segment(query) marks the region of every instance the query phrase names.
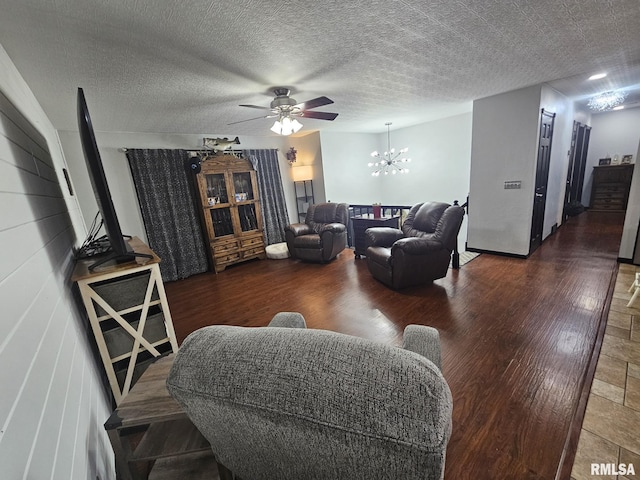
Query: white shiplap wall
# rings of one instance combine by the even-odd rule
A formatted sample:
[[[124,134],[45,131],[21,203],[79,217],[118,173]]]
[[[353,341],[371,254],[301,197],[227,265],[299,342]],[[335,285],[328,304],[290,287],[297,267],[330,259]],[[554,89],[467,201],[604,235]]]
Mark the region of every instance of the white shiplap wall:
[[[64,160],[55,131],[4,50],[0,47],[0,477],[7,480],[22,479],[114,479],[112,451],[102,425],[111,410],[96,358],[91,349],[91,338],[86,319],[74,299],[70,277],[73,264],[72,247],[84,233],[78,227],[82,222],[75,198],[70,195],[65,184],[60,185]]]

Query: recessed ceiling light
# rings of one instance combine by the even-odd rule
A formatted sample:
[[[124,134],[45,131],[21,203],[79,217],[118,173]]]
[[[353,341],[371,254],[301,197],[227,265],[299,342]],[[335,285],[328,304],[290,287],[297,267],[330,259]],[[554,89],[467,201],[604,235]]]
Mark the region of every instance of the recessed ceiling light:
[[[589,77],[588,80],[595,80],[603,78],[607,76],[607,74],[605,73],[597,73],[599,74],[595,74]]]
[[[615,107],[611,110],[620,110],[624,109],[624,105],[620,105]]]

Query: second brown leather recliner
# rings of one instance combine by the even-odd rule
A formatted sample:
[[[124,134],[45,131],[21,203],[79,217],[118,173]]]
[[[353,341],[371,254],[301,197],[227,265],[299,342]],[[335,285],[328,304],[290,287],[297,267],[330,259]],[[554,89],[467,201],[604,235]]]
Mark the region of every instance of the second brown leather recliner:
[[[427,202],[415,205],[411,208],[401,230],[387,227],[374,227],[366,230],[366,248],[367,265],[374,278],[395,289],[432,282],[434,280],[446,276],[452,253],[455,247],[465,211],[461,206],[438,202]]]
[[[302,260],[325,263],[336,257],[346,246],[347,237],[348,205],[344,203],[322,203],[309,206],[306,215],[305,223],[289,224],[285,229],[285,236],[288,249],[292,258],[297,258]]]

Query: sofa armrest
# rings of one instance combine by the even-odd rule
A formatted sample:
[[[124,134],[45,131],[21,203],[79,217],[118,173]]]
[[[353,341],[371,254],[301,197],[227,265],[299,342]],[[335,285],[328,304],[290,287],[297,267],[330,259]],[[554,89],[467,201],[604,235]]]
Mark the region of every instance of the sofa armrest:
[[[404,253],[412,255],[420,255],[435,251],[442,250],[444,247],[440,241],[429,238],[421,237],[407,237],[400,239],[393,244],[393,250],[402,250]]]
[[[295,312],[279,312],[273,317],[268,326],[271,327],[303,328],[306,328],[306,323],[304,318],[301,313]]]
[[[342,233],[346,231],[346,227],[344,224],[340,223],[327,223],[329,224],[324,224],[320,229],[318,233],[321,234],[328,231],[328,232],[337,233]]]
[[[435,328],[421,325],[409,325],[404,329],[403,340],[403,349],[408,350],[421,355],[435,364],[441,370],[441,353],[439,333]]]
[[[387,227],[374,227],[366,230],[365,235],[366,247],[373,246],[386,247],[390,247],[398,240],[404,238],[404,233],[398,229]]]
[[[285,227],[285,232],[290,231],[295,238],[299,236],[308,234],[313,233],[313,231],[310,226],[304,223],[298,223],[294,224],[290,224]]]

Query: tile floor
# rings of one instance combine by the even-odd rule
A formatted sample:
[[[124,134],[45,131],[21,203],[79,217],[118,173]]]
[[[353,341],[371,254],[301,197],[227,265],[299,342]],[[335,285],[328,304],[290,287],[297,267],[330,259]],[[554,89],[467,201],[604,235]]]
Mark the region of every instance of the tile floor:
[[[625,307],[632,295],[628,291],[640,267],[627,264],[620,264],[602,347],[590,393],[571,476],[573,480],[613,479],[622,480],[640,478],[640,298],[629,308]],[[591,475],[591,463],[606,464],[633,464],[636,474],[628,477],[623,475]]]

